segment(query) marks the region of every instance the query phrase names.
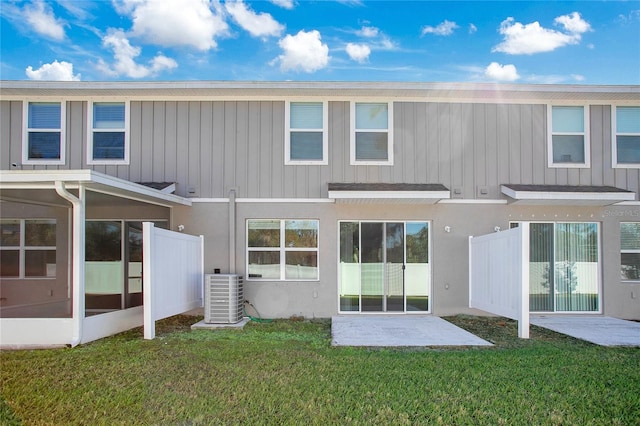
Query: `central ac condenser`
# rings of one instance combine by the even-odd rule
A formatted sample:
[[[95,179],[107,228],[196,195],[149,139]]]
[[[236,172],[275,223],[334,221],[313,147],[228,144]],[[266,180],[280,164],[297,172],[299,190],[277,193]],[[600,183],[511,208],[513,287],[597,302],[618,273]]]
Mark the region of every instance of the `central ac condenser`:
[[[240,322],[243,317],[244,294],[243,291],[243,280],[242,276],[231,274],[206,274],[204,286],[204,323],[217,323],[232,324]]]

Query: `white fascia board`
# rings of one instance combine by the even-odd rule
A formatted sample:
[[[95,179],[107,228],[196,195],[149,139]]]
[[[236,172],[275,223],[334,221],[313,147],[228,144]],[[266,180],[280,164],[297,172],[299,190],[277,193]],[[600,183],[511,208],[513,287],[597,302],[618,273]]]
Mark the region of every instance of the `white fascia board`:
[[[328,191],[328,199],[429,199],[433,200],[450,199],[450,191]]]
[[[635,201],[635,193],[631,192],[559,192],[537,191],[517,191],[502,185],[501,192],[515,200],[530,201],[536,200],[543,201],[609,201],[613,202],[628,201]]]

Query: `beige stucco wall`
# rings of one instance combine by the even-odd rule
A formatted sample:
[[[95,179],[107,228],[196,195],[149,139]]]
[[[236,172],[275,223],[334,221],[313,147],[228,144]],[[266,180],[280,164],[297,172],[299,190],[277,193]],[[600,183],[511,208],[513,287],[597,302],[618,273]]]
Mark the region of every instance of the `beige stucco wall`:
[[[306,317],[328,317],[338,313],[338,220],[430,221],[432,259],[432,313],[436,315],[449,315],[463,313],[480,313],[468,308],[468,237],[494,232],[496,226],[507,230],[511,221],[559,221],[600,223],[602,307],[603,314],[626,319],[640,319],[640,283],[620,282],[620,256],[619,225],[621,221],[640,221],[640,206],[526,206],[499,204],[391,204],[369,203],[356,204],[312,203],[248,203],[240,201],[236,204],[235,255],[235,272],[229,268],[229,208],[226,202],[197,202],[190,208],[174,209],[174,227],[181,223],[185,223],[185,232],[205,235],[205,271],[213,272],[214,268],[220,268],[222,273],[234,272],[245,276],[246,252],[246,220],[250,218],[284,219],[289,218],[320,219],[319,251],[319,280],[311,282],[279,281],[270,282],[245,280],[245,296],[264,317],[288,317],[292,315],[302,315]],[[445,232],[445,226],[450,227],[450,232]]]

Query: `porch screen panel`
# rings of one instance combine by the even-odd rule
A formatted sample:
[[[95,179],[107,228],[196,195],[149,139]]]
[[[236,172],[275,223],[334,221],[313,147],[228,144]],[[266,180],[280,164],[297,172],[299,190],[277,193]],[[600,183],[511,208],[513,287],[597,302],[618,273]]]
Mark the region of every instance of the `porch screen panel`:
[[[339,267],[340,283],[340,311],[359,311],[360,300],[359,247],[359,224],[356,222],[340,222],[340,263]]]
[[[87,221],[85,225],[86,240],[85,245],[85,307],[88,312],[99,313],[123,308],[125,287],[124,280],[124,268],[122,252],[122,223],[118,221]]]
[[[555,255],[556,311],[598,311],[598,229],[596,223],[557,223],[555,234]]]

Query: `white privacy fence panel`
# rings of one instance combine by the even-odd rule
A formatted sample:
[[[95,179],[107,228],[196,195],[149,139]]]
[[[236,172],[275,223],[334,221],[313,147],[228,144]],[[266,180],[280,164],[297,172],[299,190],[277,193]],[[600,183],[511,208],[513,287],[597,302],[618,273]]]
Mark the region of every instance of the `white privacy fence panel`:
[[[519,337],[529,338],[529,224],[524,223],[519,227],[482,236],[469,238],[469,306],[494,314],[517,320]]]
[[[150,222],[143,222],[143,278],[144,300],[144,339],[151,339],[155,337],[155,321],[191,310],[202,306],[202,294],[204,274],[203,256],[204,248],[204,240],[202,236],[194,236],[157,228]]]

